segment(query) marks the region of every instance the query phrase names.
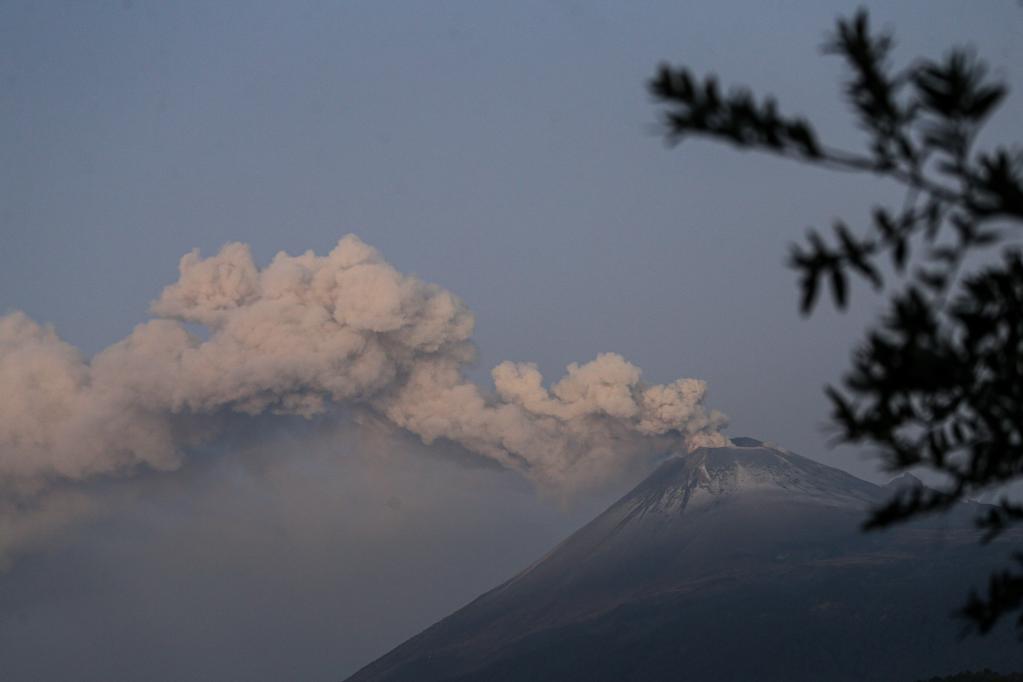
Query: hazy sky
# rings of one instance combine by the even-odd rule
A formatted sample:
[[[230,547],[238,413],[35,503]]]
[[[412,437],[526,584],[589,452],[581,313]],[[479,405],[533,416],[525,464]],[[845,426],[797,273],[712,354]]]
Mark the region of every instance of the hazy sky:
[[[824,136],[852,146],[859,138],[838,97],[839,62],[818,52],[824,33],[853,3],[626,3],[126,2],[96,3],[0,2],[0,313],[20,309],[90,355],[129,334],[177,273],[178,259],[196,246],[209,256],[227,241],[247,242],[262,266],[278,251],[324,253],[349,231],[378,248],[392,264],[460,295],[476,316],[477,381],[503,360],[536,362],[548,378],[610,350],[639,365],[650,383],[695,376],[709,382],[708,404],[731,417],[730,435],[754,435],[870,478],[878,476],[858,452],[826,449],[824,385],[839,378],[857,334],[876,311],[877,299],[859,289],[851,313],[798,317],[795,278],[783,265],[789,242],[841,215],[856,224],[875,200],[898,197],[894,189],[865,178],[832,175],[698,141],[669,151],[652,131],[658,113],[643,88],[659,61],[671,60],[776,94],[788,111],[808,113]],[[98,484],[119,510],[0,573],[0,657],[17,680],[118,676],[165,679],[337,679],[525,565],[626,485],[568,507],[535,495],[519,477],[392,433],[372,445],[346,417],[307,424],[298,419],[254,434],[229,433],[191,466],[128,491],[114,481]],[[897,30],[900,58],[939,53],[953,43],[974,43],[1014,91],[990,126],[990,140],[1018,139],[1023,112],[1023,11],[1018,2],[918,2],[872,5],[872,18]]]

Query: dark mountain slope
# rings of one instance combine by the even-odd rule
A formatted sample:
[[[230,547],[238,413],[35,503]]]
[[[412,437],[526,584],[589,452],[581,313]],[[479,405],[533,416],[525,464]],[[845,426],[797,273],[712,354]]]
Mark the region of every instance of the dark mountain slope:
[[[667,461],[645,481],[533,566],[358,672],[351,682],[470,680],[906,680],[972,668],[1023,669],[1023,649],[1008,633],[957,641],[960,626],[948,616],[963,599],[965,586],[983,578],[1004,550],[979,550],[967,506],[944,518],[881,534],[860,533],[865,508],[892,492],[833,468],[751,439],[736,439],[736,447],[699,450]]]

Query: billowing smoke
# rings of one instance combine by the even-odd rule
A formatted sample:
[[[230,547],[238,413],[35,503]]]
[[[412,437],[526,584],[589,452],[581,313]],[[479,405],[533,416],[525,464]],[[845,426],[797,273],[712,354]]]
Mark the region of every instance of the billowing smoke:
[[[466,380],[465,368],[474,358],[472,314],[458,298],[446,290],[395,270],[371,247],[349,234],[327,256],[279,254],[260,271],[245,244],[228,244],[215,256],[203,259],[196,250],[180,259],[180,277],[151,305],[154,318],[88,361],[50,329],[17,312],[0,317],[0,496],[0,526],[15,527],[10,517],[21,508],[36,506],[51,487],[103,476],[128,474],[140,468],[167,470],[180,467],[189,448],[216,436],[216,417],[227,412],[317,415],[333,404],[356,404],[371,409],[428,442],[443,438],[517,471],[546,489],[563,490],[599,483],[651,454],[682,445],[723,444],[724,415],[703,408],[705,382],[685,378],[666,385],[643,385],[638,368],[611,352],[582,365],[569,365],[567,375],[548,389],[534,364],[505,362],[493,369],[494,392]],[[188,323],[207,328],[203,338],[189,332]]]

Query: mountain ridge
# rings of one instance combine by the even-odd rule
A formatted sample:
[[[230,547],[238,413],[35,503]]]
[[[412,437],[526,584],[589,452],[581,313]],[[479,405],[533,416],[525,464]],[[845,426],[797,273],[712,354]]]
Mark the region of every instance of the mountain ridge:
[[[883,501],[892,491],[773,445],[739,438],[730,447],[701,449],[667,459],[646,479],[531,566],[356,673],[350,682],[395,681],[578,679],[678,679],[666,673],[683,660],[706,667],[706,679],[748,679],[737,661],[720,661],[716,669],[709,662],[722,643],[708,639],[700,649],[689,646],[715,630],[724,639],[751,627],[747,636],[763,641],[802,623],[800,638],[816,638],[815,631],[855,632],[869,650],[882,650],[887,644],[876,635],[908,615],[928,614],[926,623],[938,623],[933,637],[955,640],[943,625],[956,600],[937,610],[927,602],[928,594],[947,583],[965,591],[964,576],[983,574],[978,561],[969,508],[961,510],[937,524],[915,524],[884,533],[863,534],[859,529],[868,506]],[[860,677],[844,677],[833,668],[823,677],[794,675],[790,668],[769,679],[901,679],[958,671],[940,666],[960,663],[944,649],[931,652],[936,664],[888,666],[908,677],[886,677],[883,671],[859,670]],[[985,641],[963,654],[966,663],[992,665],[1003,659],[1023,664],[1023,655],[992,656]],[[764,628],[753,628],[744,615],[745,608],[765,618]],[[839,651],[824,657],[856,665]],[[662,642],[655,656],[645,647],[647,642]],[[582,677],[566,671],[567,660]],[[678,642],[663,629],[679,633]],[[775,644],[787,652],[792,643]],[[604,654],[619,650],[618,659]],[[744,624],[728,624],[735,617]]]

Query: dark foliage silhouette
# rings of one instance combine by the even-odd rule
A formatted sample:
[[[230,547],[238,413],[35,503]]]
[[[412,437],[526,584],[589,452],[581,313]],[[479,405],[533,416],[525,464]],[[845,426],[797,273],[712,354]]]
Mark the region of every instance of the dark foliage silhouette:
[[[842,90],[867,141],[863,151],[841,150],[822,141],[807,118],[785,115],[772,97],[759,99],[743,87],[723,92],[714,76],[697,77],[687,69],[663,65],[649,83],[650,92],[663,108],[663,132],[672,145],[697,135],[831,169],[875,174],[900,184],[906,193],[899,207],[875,206],[871,224],[857,232],[838,219],[829,238],[815,230],[791,249],[790,264],[799,274],[802,313],[810,314],[823,288],[829,288],[838,309],[847,306],[850,276],[861,277],[877,289],[891,288],[887,312],[866,334],[840,387],[827,388],[839,442],[872,446],[892,472],[922,466],[944,475],[938,488],[908,487],[870,515],[865,528],[880,528],[953,507],[962,500],[996,489],[1023,476],[1023,258],[1011,243],[1023,225],[1023,153],[1017,148],[977,149],[976,140],[984,124],[1006,94],[1005,86],[989,76],[986,65],[969,49],[951,49],[941,60],[921,59],[899,70],[891,66],[892,34],[872,30],[866,12],[839,21],[822,49],[844,59],[849,73]],[[960,613],[977,631],[985,634],[1004,616],[1023,607],[1023,555],[1019,553],[1016,567],[991,576],[986,593],[973,593]],[[989,542],[1023,517],[1023,507],[1004,498],[977,522]],[[969,255],[999,247],[1003,253],[983,266],[966,267]],[[1022,611],[1015,622],[1023,636]]]

